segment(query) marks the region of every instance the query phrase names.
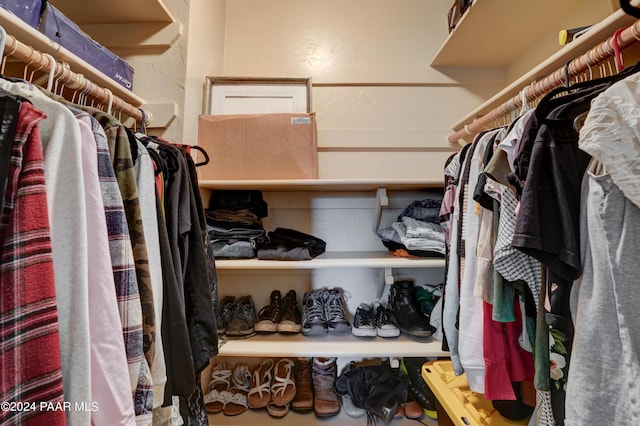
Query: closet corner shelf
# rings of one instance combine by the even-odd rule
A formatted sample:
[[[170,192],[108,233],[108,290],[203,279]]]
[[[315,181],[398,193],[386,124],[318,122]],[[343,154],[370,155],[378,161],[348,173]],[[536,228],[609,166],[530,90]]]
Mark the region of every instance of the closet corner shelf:
[[[587,32],[579,38],[568,44],[546,59],[469,113],[452,126],[453,131],[458,131],[478,117],[482,116],[512,97],[529,84],[559,69],[572,59],[583,54],[593,47],[609,38],[617,29],[631,25],[636,19],[628,15],[623,10],[619,9],[600,22],[596,24]]]
[[[548,19],[549,10],[558,15],[567,14],[585,0],[540,0],[533,2],[506,0],[474,0],[434,57],[431,66],[468,66],[501,67],[506,65],[522,54],[522,50],[537,40],[544,34],[559,29],[547,27],[552,22]],[[495,24],[499,19],[499,25]]]
[[[205,189],[260,189],[266,191],[298,191],[302,192],[331,191],[374,191],[378,188],[386,188],[390,190],[422,190],[428,188],[442,188],[443,184],[440,180],[418,179],[289,179],[287,180],[199,180],[199,187]]]
[[[110,78],[96,68],[79,57],[50,39],[42,33],[3,8],[0,8],[0,25],[6,30],[7,34],[43,53],[50,54],[59,61],[67,62],[70,66],[72,71],[82,74],[88,79],[100,86],[109,89],[112,93],[131,105],[139,106],[145,103],[143,99]]]
[[[342,357],[408,357],[419,356],[424,357],[449,356],[448,352],[442,351],[442,342],[431,338],[423,339],[412,338],[403,334],[396,338],[361,338],[350,335],[331,335],[310,337],[299,334],[289,335],[272,334],[268,335],[258,335],[246,339],[234,340],[221,340],[224,342],[219,348],[218,356],[264,357],[312,357],[325,356],[330,357],[338,355]]]
[[[221,259],[216,261],[216,269],[221,270],[306,270],[336,268],[417,268],[444,267],[445,263],[444,258],[409,258],[399,257],[383,251],[359,251],[354,252],[326,252],[311,260],[301,261],[260,260],[255,258],[249,259]]]

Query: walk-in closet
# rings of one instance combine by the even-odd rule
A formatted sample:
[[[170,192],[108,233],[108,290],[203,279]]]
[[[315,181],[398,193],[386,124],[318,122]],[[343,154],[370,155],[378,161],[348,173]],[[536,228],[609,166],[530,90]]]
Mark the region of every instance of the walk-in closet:
[[[510,1],[506,0],[186,0],[18,0],[0,0],[0,151],[2,184],[0,289],[0,425],[194,425],[253,426],[286,425],[571,426],[640,424],[640,324],[636,318],[640,212],[640,67],[640,2],[633,0]]]

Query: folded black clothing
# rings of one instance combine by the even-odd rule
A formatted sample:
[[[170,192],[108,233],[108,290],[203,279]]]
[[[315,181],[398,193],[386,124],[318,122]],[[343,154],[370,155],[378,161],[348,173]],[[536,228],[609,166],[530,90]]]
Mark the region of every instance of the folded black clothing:
[[[319,238],[299,231],[280,227],[268,233],[268,241],[261,249],[258,253],[258,258],[261,258],[261,250],[264,257],[268,251],[271,260],[280,252],[283,259],[290,260],[293,253],[299,254],[300,260],[307,260],[306,258],[313,258],[325,252],[326,248],[326,242]],[[308,256],[303,253],[307,252]]]
[[[223,209],[232,211],[246,209],[256,214],[260,218],[268,217],[268,205],[263,198],[262,190],[215,190],[212,193],[209,205],[209,210]]]
[[[275,260],[292,261],[311,260],[316,256],[312,256],[307,248],[302,247],[286,248],[280,245],[273,245],[267,244],[259,249],[257,252],[256,257],[261,260]]]
[[[403,244],[390,240],[382,239],[382,243],[388,250],[392,252],[402,249],[406,250],[408,254],[418,257],[437,258],[442,258],[445,256],[441,253],[436,251],[424,250],[410,250],[406,248]]]
[[[426,198],[426,199],[414,201],[408,206],[398,215],[397,220],[401,222],[402,218],[406,216],[418,220],[426,222],[439,223],[440,208],[442,203],[441,197],[440,199],[434,198]]]

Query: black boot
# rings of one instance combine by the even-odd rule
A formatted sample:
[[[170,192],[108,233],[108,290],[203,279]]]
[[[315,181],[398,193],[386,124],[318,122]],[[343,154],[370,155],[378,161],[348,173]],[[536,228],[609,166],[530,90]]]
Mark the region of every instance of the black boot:
[[[431,327],[428,319],[421,311],[415,299],[414,286],[413,281],[407,280],[398,280],[391,286],[388,300],[389,310],[395,319],[397,324],[401,331],[409,335],[419,337],[427,337],[431,336]]]

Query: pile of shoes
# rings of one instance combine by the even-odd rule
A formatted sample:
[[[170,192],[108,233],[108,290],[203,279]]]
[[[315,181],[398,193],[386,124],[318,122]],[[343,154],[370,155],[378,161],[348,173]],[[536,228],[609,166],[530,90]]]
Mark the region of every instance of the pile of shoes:
[[[268,215],[268,207],[262,196],[262,192],[258,190],[217,190],[213,191],[206,217],[207,230],[215,258],[252,258],[257,256],[257,250],[268,240],[261,220]]]
[[[273,333],[277,332],[285,334],[301,333],[301,314],[297,302],[297,295],[295,290],[290,289],[283,298],[279,290],[273,290],[270,296],[270,303],[262,307],[258,313],[258,317],[254,327],[255,333]]]
[[[443,257],[446,253],[445,237],[444,232],[440,224],[439,215],[442,197],[414,201],[401,212],[391,226],[379,229],[377,233],[385,247],[396,256]]]
[[[309,291],[304,294],[303,301],[302,333],[306,336],[313,336],[326,335],[327,333],[336,334],[351,333],[351,325],[346,316],[344,305],[346,300],[343,290],[336,288],[331,289],[320,289]]]
[[[358,417],[366,415],[369,423],[375,424],[377,419],[381,419],[388,424],[394,417],[403,415],[409,418],[418,419],[424,415],[423,410],[414,399],[410,398],[408,391],[409,378],[402,370],[391,368],[388,362],[377,365],[357,365],[352,361],[336,380],[335,385],[336,393],[341,396],[344,410],[346,414],[352,417]]]
[[[340,413],[340,400],[334,389],[337,373],[336,358],[282,358],[280,359],[264,359],[252,373],[247,364],[241,363],[232,368],[227,363],[220,363],[213,366],[210,380],[204,398],[206,411],[210,414],[222,413],[228,416],[240,415],[249,409],[256,410],[266,409],[269,415],[276,418],[284,417],[290,410],[303,413],[313,411],[319,417],[330,417]]]

